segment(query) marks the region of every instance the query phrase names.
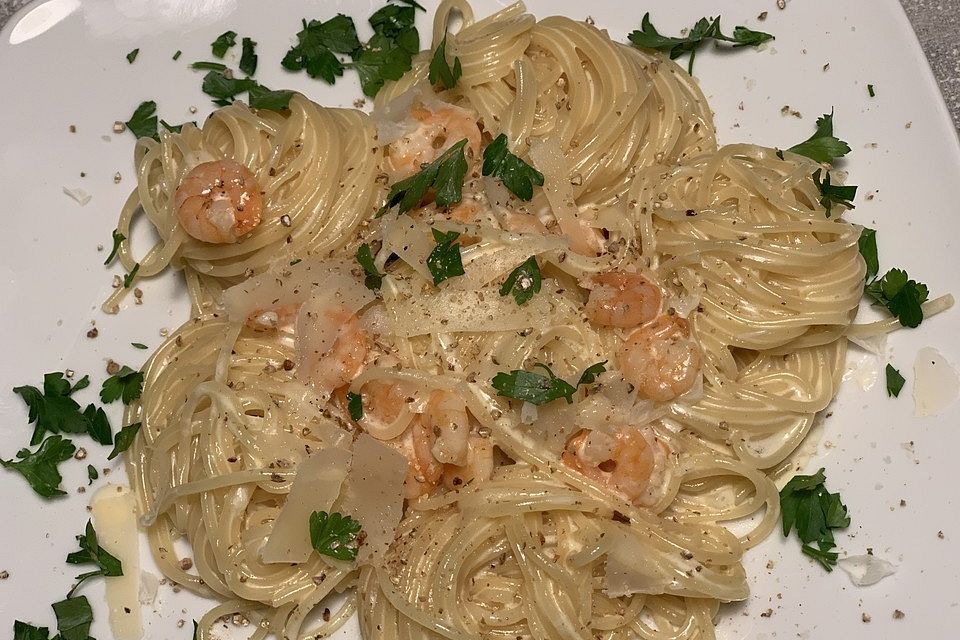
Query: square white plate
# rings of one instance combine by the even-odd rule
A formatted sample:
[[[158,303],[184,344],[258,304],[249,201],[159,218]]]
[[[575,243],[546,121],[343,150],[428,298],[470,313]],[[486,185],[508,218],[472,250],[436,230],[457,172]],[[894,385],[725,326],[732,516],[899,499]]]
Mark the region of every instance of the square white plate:
[[[187,317],[186,295],[175,273],[144,283],[144,305],[126,304],[118,316],[105,316],[97,310],[110,291],[113,271],[102,267],[118,211],[133,184],[131,133],[114,134],[113,122],[126,120],[141,100],[157,100],[160,116],[170,122],[201,119],[212,109],[189,62],[210,58],[209,42],[228,28],[259,42],[259,80],[270,87],[297,89],[324,105],[351,106],[361,92],[350,71],[334,88],[278,66],[303,18],[329,18],[339,11],[354,16],[363,37],[370,34],[365,20],[380,2],[241,2],[234,0],[45,0],[28,6],[0,31],[0,189],[3,232],[0,236],[0,423],[4,432],[0,455],[7,459],[30,439],[25,407],[10,390],[14,385],[39,383],[44,372],[69,368],[93,377],[80,402],[94,399],[108,357],[137,367],[149,353],[131,348],[134,341],[157,347],[162,328],[174,328]],[[914,34],[896,0],[791,1],[780,11],[773,0],[626,3],[613,0],[530,0],[530,10],[541,17],[555,13],[594,20],[619,40],[638,25],[646,9],[660,31],[673,35],[702,16],[723,15],[727,31],[739,23],[775,34],[776,40],[762,49],[717,55],[709,45],[697,58],[695,71],[715,113],[721,143],[744,141],[784,147],[809,137],[816,117],[834,107],[836,131],[853,149],[844,166],[860,189],[849,219],[878,229],[882,270],[899,265],[929,285],[934,296],[957,288],[960,185],[960,154],[956,134]],[[899,566],[898,573],[869,588],[855,588],[841,570],[828,575],[800,553],[798,541],[775,534],[747,558],[753,594],[748,602],[722,609],[721,638],[804,638],[949,637],[960,624],[960,512],[955,501],[960,408],[956,403],[936,418],[913,417],[913,361],[918,348],[934,345],[951,361],[960,363],[960,312],[954,311],[889,338],[889,359],[909,380],[899,400],[885,397],[881,361],[868,362],[882,378],[867,391],[848,381],[831,410],[819,452],[808,468],[827,467],[830,489],[841,492],[854,522],[837,540],[842,552],[861,555],[868,548]],[[63,597],[76,571],[62,562],[86,520],[85,461],[62,464],[69,498],[42,503],[14,473],[0,472],[0,495],[7,507],[0,539],[0,570],[10,574],[0,582],[0,634],[7,634],[15,618],[53,625],[50,603]],[[164,585],[154,608],[145,609],[146,638],[190,638],[191,623],[208,604]],[[100,583],[84,588],[96,607],[95,638],[109,638]],[[91,462],[114,473],[95,484],[123,480],[120,463],[105,463],[106,449],[84,442]],[[64,187],[84,189],[93,198],[82,208],[63,193]],[[477,0],[474,8],[483,16],[499,5],[491,0]],[[428,16],[420,15],[422,42],[429,44]],[[124,56],[135,47],[141,50],[133,65]],[[94,320],[100,337],[85,337]],[[803,117],[781,114],[784,105]],[[226,59],[235,64],[239,46]]]

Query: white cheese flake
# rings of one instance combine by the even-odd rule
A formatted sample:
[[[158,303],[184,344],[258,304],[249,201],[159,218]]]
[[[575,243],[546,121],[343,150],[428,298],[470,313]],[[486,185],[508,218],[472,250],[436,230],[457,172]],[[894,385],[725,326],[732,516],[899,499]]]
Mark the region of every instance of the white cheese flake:
[[[868,586],[876,583],[886,577],[895,573],[897,569],[895,565],[875,555],[866,554],[854,556],[849,556],[838,561],[838,565],[848,574],[852,583],[857,586]]]
[[[63,192],[77,202],[81,206],[85,206],[92,198],[92,196],[82,189],[78,188],[72,189],[65,186],[63,188]]]
[[[913,392],[915,407],[915,416],[922,417],[937,415],[945,409],[956,400],[960,391],[960,380],[956,371],[938,350],[931,347],[925,347],[918,351],[914,365],[914,373]]]

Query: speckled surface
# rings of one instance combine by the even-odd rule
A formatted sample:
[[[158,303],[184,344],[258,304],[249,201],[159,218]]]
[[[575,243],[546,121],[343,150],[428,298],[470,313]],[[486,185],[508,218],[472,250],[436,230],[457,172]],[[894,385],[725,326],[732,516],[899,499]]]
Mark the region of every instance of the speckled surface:
[[[917,34],[935,75],[938,80],[947,105],[956,126],[960,131],[960,43],[957,38],[960,33],[960,0],[900,0]],[[4,25],[11,15],[18,9],[29,2],[29,0],[0,0],[0,28]]]

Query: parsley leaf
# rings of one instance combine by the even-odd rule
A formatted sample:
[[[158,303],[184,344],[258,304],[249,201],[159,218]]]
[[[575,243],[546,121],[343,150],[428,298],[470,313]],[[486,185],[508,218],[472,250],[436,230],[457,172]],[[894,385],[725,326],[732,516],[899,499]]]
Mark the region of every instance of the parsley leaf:
[[[356,558],[358,550],[357,536],[361,530],[361,524],[351,517],[335,512],[329,514],[324,511],[314,511],[309,518],[310,537],[313,548],[320,554],[329,556],[340,560],[351,561]]]
[[[208,61],[198,61],[190,64],[190,68],[194,70],[209,70],[222,72],[227,71],[228,67],[223,63]]]
[[[436,192],[435,201],[438,207],[445,207],[461,201],[463,180],[467,170],[464,148],[468,139],[463,139],[452,146],[431,163],[423,167],[421,171],[392,185],[385,204],[377,213],[377,217],[381,216],[390,208],[399,204],[399,213],[404,213],[418,206],[431,186]]]
[[[869,97],[873,98],[876,94],[875,92],[874,85],[872,84],[868,84],[867,87]]]
[[[493,176],[499,178],[510,191],[522,200],[529,201],[533,196],[533,185],[544,186],[544,175],[509,151],[508,146],[507,136],[501,133],[495,140],[484,149],[482,173],[485,176]]]
[[[96,468],[92,465],[88,464],[87,468],[88,486],[92,485],[93,481],[97,480],[99,478],[99,474]]]
[[[720,29],[720,15],[713,19],[702,18],[690,29],[685,37],[671,37],[660,34],[653,26],[649,18],[649,12],[641,20],[641,29],[634,31],[627,36],[630,42],[640,48],[653,49],[669,54],[670,59],[675,59],[685,54],[690,53],[688,71],[691,75],[696,51],[709,39],[733,43],[734,48],[749,46],[755,47],[774,38],[771,34],[752,30],[742,26],[735,27],[732,37],[724,35]]]
[[[81,411],[78,403],[70,397],[76,391],[84,388],[89,385],[89,376],[84,376],[73,387],[60,371],[44,374],[43,390],[27,385],[13,388],[14,393],[19,394],[29,408],[28,423],[37,423],[30,442],[30,446],[38,444],[43,440],[45,433],[85,433],[88,429],[88,422]]]
[[[188,123],[183,123],[176,125],[172,125],[168,123],[162,119],[160,119],[160,125],[164,127],[168,131],[175,133],[179,133],[182,131],[182,127]],[[197,123],[194,121],[190,123],[196,126]]]
[[[231,103],[235,96],[248,90],[257,83],[249,78],[240,79],[238,78],[229,78],[223,72],[212,70],[204,76],[202,84],[202,91],[213,98],[215,103],[221,106]]]
[[[248,88],[248,103],[251,108],[279,111],[288,109],[290,100],[295,92],[291,90],[271,90],[259,84],[254,84]]]
[[[350,66],[356,69],[359,76],[362,90],[365,96],[373,97],[377,94],[387,80],[398,80],[412,68],[412,57],[416,52],[411,50],[419,47],[419,35],[413,28],[398,34],[395,38],[376,32],[367,45],[355,55]]]
[[[107,417],[102,408],[96,407],[91,403],[83,410],[83,416],[87,423],[86,430],[93,440],[102,445],[108,445],[112,444],[112,430]]]
[[[59,486],[62,478],[57,465],[61,462],[69,459],[74,453],[76,448],[70,440],[66,440],[58,435],[52,435],[45,440],[34,453],[25,448],[17,452],[16,456],[19,460],[0,460],[0,465],[18,472],[24,477],[36,493],[45,498],[50,498],[67,494]]]
[[[828,492],[824,486],[825,480],[824,469],[820,469],[817,473],[811,476],[798,475],[791,479],[780,491],[782,530],[785,537],[794,529],[803,544],[802,551],[819,562],[828,572],[836,565],[838,555],[833,549],[835,544],[832,530],[846,528],[851,522],[846,507],[842,502],[839,495]],[[815,542],[817,547],[812,546]]]
[[[522,305],[530,300],[535,294],[540,292],[542,280],[541,272],[535,256],[532,256],[510,273],[499,290],[501,297],[512,293],[517,304]]]
[[[395,0],[393,1],[401,2],[421,10],[422,11],[426,12],[426,8],[414,0]]]
[[[13,631],[13,640],[48,640],[49,636],[49,629],[46,627],[36,627],[30,624],[15,619]]]
[[[460,232],[452,231],[444,233],[432,228],[433,237],[437,244],[428,256],[426,261],[433,278],[433,283],[436,285],[447,279],[464,274],[459,244],[454,244],[455,240],[460,236]]]
[[[850,209],[855,208],[851,201],[856,196],[857,186],[847,185],[831,185],[831,181],[830,173],[818,168],[812,175],[813,180],[821,194],[820,203],[826,210],[827,217],[830,217],[833,205],[841,205]],[[822,172],[824,177],[822,182],[819,180]]]
[[[144,377],[144,373],[132,369],[125,365],[117,372],[104,381],[100,393],[101,402],[111,403],[119,399],[126,405],[139,398],[142,392]]]
[[[355,256],[357,261],[366,275],[364,281],[365,287],[371,290],[376,290],[381,287],[383,274],[378,271],[376,267],[370,246],[366,243],[362,243],[357,249]]]
[[[344,67],[335,54],[352,54],[361,47],[352,18],[339,14],[326,21],[311,20],[310,22],[302,21],[303,28],[297,35],[298,43],[287,52],[281,62],[282,67],[291,71],[305,70],[310,78],[320,78],[332,85],[338,76],[342,76]]]
[[[125,122],[126,127],[138,138],[146,137],[159,140],[159,136],[157,130],[158,120],[156,114],[156,103],[153,101],[144,101],[138,106],[129,120]]]
[[[364,414],[363,412],[362,395],[352,392],[348,392],[346,396],[348,403],[348,411],[350,416],[354,421],[358,421],[362,419]]]
[[[573,402],[572,396],[576,392],[576,388],[554,374],[550,368],[542,364],[536,364],[547,372],[546,376],[541,374],[520,370],[514,370],[509,373],[500,372],[492,379],[492,386],[501,396],[524,401],[537,405],[541,405],[560,398],[565,398],[568,404]]]
[[[180,57],[182,55],[182,51],[178,50],[173,54],[172,59],[173,61],[177,61]]]
[[[605,365],[609,362],[605,360],[594,364],[585,369],[578,381],[577,386],[588,384],[593,384],[598,376],[606,371]]]
[[[89,640],[90,627],[93,620],[93,613],[86,596],[68,597],[64,601],[57,602],[52,605],[57,619],[58,633],[55,640]]]
[[[129,52],[126,56],[128,63],[132,64],[136,59],[139,53],[139,47]]]
[[[788,148],[787,151],[810,158],[821,163],[833,163],[836,158],[842,157],[851,151],[848,144],[833,135],[833,111],[829,114],[824,114],[817,119],[815,133],[805,141]]]
[[[142,343],[136,342],[132,342],[131,345],[132,346],[137,349],[144,350],[148,349],[148,346]]]
[[[858,242],[859,251],[865,262],[866,266],[866,272],[865,279],[869,281],[873,279],[879,272],[879,266],[878,251],[876,239],[876,230],[864,227],[861,232]]]
[[[258,43],[247,37],[242,38],[242,53],[239,65],[240,70],[250,76],[254,75],[257,67],[258,57],[255,52],[255,48]]]
[[[235,45],[237,33],[233,31],[227,31],[218,36],[217,38],[211,45],[213,55],[222,59],[225,55],[228,49]]]
[[[888,363],[885,368],[886,380],[886,388],[888,397],[898,397],[905,383],[905,379],[898,370]]]
[[[129,449],[141,427],[141,423],[137,422],[124,427],[119,431],[114,439],[114,447],[107,459],[112,460],[122,453]]]
[[[109,577],[123,576],[121,561],[104,549],[99,546],[96,532],[90,520],[88,520],[84,534],[76,536],[80,549],[67,555],[66,562],[70,564],[95,564],[98,568],[75,577],[77,581],[67,595],[68,599],[84,581],[92,577],[100,576]]]
[[[897,317],[903,326],[914,328],[918,326],[924,319],[922,305],[927,299],[929,294],[927,285],[912,280],[903,269],[891,269],[883,277],[874,280],[865,287],[865,293],[880,305],[886,307],[891,314]]]
[[[136,263],[131,271],[123,276],[123,284],[124,288],[129,288],[132,284],[138,272],[140,267],[140,262]]]
[[[446,59],[445,49],[447,42],[447,36],[445,36],[434,53],[429,68],[428,79],[431,85],[437,85],[438,83],[445,89],[450,89],[454,87],[462,74],[462,68],[460,58],[455,56],[452,69]]]
[[[103,264],[106,266],[110,264],[118,254],[121,244],[127,238],[115,228],[112,232],[112,237],[113,245],[111,251]]]

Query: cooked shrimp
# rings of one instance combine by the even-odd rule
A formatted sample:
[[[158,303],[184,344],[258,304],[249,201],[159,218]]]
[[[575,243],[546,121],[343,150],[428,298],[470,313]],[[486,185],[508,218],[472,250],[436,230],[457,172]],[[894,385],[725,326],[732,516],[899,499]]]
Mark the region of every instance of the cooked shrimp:
[[[608,459],[593,464],[591,453],[585,449],[591,432],[584,429],[569,440],[561,457],[563,463],[599,483],[610,488],[613,492],[631,503],[642,506],[650,506],[655,503],[665,482],[667,469],[667,457],[671,450],[648,429],[623,428],[613,436]]]
[[[592,277],[583,285],[591,290],[584,310],[589,320],[595,324],[625,328],[635,327],[652,320],[659,314],[662,301],[662,293],[659,287],[640,274],[620,271],[608,271]]]
[[[434,440],[431,430],[424,425],[421,420],[414,420],[408,429],[401,435],[387,443],[396,449],[407,458],[409,464],[405,484],[405,496],[409,501],[429,493],[439,485],[443,472],[443,465],[436,460],[431,452]]]
[[[494,468],[493,445],[488,438],[472,435],[469,439],[465,464],[461,465],[447,464],[443,465],[443,483],[450,490],[458,489],[471,482],[478,482],[490,479]]]
[[[402,434],[417,416],[409,409],[414,400],[412,390],[402,382],[374,380],[365,384],[361,391],[363,406],[363,418],[358,424],[363,430],[379,440],[391,440]]]
[[[651,323],[639,328],[630,335],[618,353],[618,361],[625,380],[634,385],[642,396],[660,402],[668,401],[690,390],[700,376],[701,356],[698,345],[691,339],[688,321],[678,316],[663,315]]]
[[[175,203],[178,222],[188,234],[200,241],[217,244],[234,243],[261,223],[263,204],[260,188],[252,172],[246,167],[232,160],[224,159],[199,164],[184,177],[175,194]]]
[[[326,307],[319,317],[301,313],[298,319],[298,350],[300,358],[299,374],[310,381],[319,391],[328,393],[351,381],[362,371],[367,353],[369,340],[367,334],[361,327],[358,317],[345,306]],[[328,349],[319,347],[314,336],[329,335],[332,331],[335,335]],[[310,326],[320,323],[324,326]]]
[[[508,212],[504,214],[501,224],[504,230],[516,233],[525,233],[541,235],[546,235],[548,232],[546,227],[537,216],[530,214]]]
[[[291,304],[269,309],[258,309],[249,314],[245,322],[246,326],[257,331],[271,331],[275,330],[286,331],[292,331],[295,326],[298,313],[301,305],[299,304]]]
[[[601,230],[590,225],[588,221],[582,218],[577,218],[573,220],[561,219],[558,223],[560,233],[567,238],[571,250],[580,255],[595,257],[603,253],[605,248],[605,239]]]
[[[410,114],[419,124],[414,131],[391,143],[387,148],[388,155],[384,167],[393,182],[420,171],[422,165],[433,161],[453,145],[463,139],[467,139],[467,149],[476,157],[479,152],[481,137],[477,114],[470,110],[446,103],[435,108],[415,107]]]
[[[449,391],[435,390],[430,396],[422,419],[425,427],[432,431],[435,441],[431,449],[434,458],[441,463],[461,465],[466,464],[470,424],[464,401]]]

